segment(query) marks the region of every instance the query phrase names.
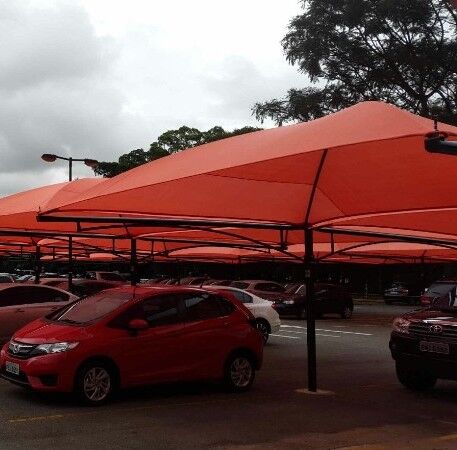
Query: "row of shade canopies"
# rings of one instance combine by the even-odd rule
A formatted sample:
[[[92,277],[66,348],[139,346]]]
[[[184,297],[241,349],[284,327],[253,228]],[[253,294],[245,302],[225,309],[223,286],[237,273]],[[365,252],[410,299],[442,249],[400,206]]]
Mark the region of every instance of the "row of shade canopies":
[[[275,260],[296,260],[304,255],[304,230],[313,230],[314,256],[321,260],[379,261],[452,260],[457,233],[454,226],[455,202],[453,181],[457,172],[449,156],[428,154],[424,150],[424,139],[437,128],[442,135],[453,139],[457,129],[449,125],[439,124],[380,102],[364,102],[335,114],[310,122],[253,133],[208,144],[147,164],[108,180],[86,179],[39,188],[0,199],[0,243],[16,245],[18,241],[35,246],[44,238],[59,236],[60,240],[85,238],[85,253],[91,245],[95,253],[107,253],[114,247],[114,255],[130,254],[132,238],[137,240],[138,252],[144,251],[159,258],[174,256],[223,260],[236,258],[243,260],[268,257]],[[414,241],[414,246],[396,245],[388,240]]]
[[[28,245],[41,255],[54,239],[54,255],[58,246],[66,247],[68,260],[90,248],[90,254],[130,255],[132,263],[148,255],[155,257],[185,256],[200,259],[219,259],[224,248],[226,255],[265,257],[305,261],[308,292],[312,300],[312,262],[316,259],[342,261],[349,259],[365,262],[389,260],[424,262],[431,255],[439,260],[454,260],[457,241],[455,181],[457,177],[457,166],[450,156],[425,152],[427,142],[456,140],[457,128],[418,116],[381,102],[363,102],[334,114],[310,122],[261,131],[206,144],[144,165],[107,180],[91,179],[49,186],[0,199],[0,242],[3,246],[17,248],[18,242]],[[314,320],[308,313],[308,353],[310,389],[315,390],[315,363]]]

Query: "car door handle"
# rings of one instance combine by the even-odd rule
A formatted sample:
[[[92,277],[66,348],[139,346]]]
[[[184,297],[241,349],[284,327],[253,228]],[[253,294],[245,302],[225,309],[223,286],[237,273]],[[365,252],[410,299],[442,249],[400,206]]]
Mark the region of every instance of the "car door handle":
[[[25,309],[19,308],[15,310],[15,312],[20,313],[24,313],[25,311]]]

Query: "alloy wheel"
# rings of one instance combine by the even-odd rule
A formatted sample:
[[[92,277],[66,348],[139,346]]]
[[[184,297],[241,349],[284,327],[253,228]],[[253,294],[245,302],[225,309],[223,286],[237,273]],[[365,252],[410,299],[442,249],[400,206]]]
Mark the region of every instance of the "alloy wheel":
[[[241,356],[234,359],[231,364],[230,369],[230,374],[231,380],[233,384],[236,388],[243,388],[247,387],[250,383],[252,378],[253,370],[252,363],[246,358]]]
[[[111,388],[111,377],[109,373],[105,368],[101,367],[92,367],[85,373],[83,381],[83,388],[84,394],[87,398],[89,400],[93,402],[100,402],[106,399],[106,397],[110,394]]]

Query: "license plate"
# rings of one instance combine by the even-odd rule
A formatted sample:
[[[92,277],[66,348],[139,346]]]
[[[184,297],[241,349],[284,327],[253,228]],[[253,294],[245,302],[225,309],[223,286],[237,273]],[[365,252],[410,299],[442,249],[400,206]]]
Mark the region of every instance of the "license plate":
[[[443,343],[431,342],[425,341],[421,341],[420,344],[420,351],[444,354],[449,354],[449,344]]]
[[[20,370],[19,368],[19,364],[7,361],[6,360],[5,367],[6,371],[15,375],[19,375]]]

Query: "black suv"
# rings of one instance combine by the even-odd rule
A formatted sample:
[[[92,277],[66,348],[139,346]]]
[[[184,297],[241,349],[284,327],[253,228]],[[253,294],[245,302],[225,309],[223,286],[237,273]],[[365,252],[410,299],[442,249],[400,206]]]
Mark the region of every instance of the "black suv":
[[[400,382],[408,388],[415,390],[424,390],[432,388],[438,378],[457,380],[457,303],[456,292],[454,288],[450,295],[438,299],[429,308],[409,313],[395,319],[393,323],[393,328],[389,346],[396,365],[397,376]]]

